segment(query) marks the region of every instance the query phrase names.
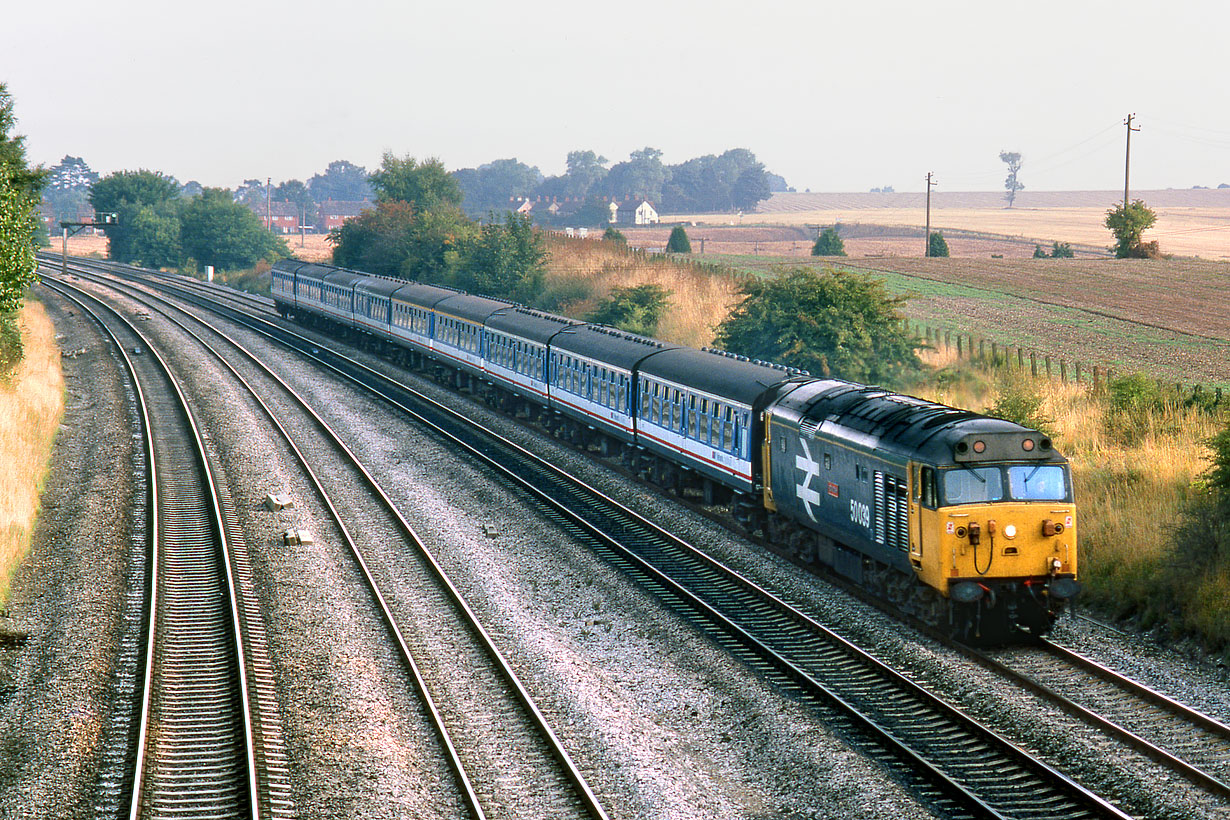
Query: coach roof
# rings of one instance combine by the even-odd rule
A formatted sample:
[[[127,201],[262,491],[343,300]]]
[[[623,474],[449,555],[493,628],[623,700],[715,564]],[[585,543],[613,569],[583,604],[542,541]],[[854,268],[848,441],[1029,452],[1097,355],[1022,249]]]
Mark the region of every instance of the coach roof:
[[[710,394],[729,398],[751,405],[769,389],[786,381],[799,378],[803,373],[785,367],[752,361],[717,352],[697,350],[692,348],[674,348],[655,353],[641,364],[641,373],[658,376],[676,383],[693,387]]]
[[[597,359],[618,367],[629,370],[648,356],[676,347],[667,343],[601,325],[579,325],[561,332],[552,342],[552,347],[562,352]]]

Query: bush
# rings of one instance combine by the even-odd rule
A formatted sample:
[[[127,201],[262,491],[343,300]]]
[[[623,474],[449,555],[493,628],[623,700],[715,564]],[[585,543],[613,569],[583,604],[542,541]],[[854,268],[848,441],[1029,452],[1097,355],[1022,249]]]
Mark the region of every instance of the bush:
[[[0,317],[0,377],[7,376],[21,360],[24,353],[24,349],[16,313],[2,313]]]
[[[835,376],[857,382],[896,381],[917,372],[921,365],[914,351],[921,343],[903,333],[897,308],[905,299],[890,296],[881,281],[862,274],[829,269],[823,272],[797,267],[773,279],[748,279],[740,290],[744,297],[717,329],[716,344],[748,357],[774,361],[801,368],[823,377]]]
[[[928,256],[933,257],[947,258],[950,255],[948,246],[944,238],[940,232],[931,232],[928,243]]]
[[[587,280],[575,278],[563,280],[547,286],[533,301],[533,306],[543,310],[558,313],[562,312],[570,305],[586,301],[593,298],[593,291],[592,284]]]
[[[1074,258],[1074,253],[1071,247],[1070,243],[1061,243],[1055,240],[1052,247],[1051,258]]]
[[[1035,247],[1032,258],[1037,259],[1048,258],[1048,254],[1044,251],[1040,245],[1035,245]]]
[[[811,251],[811,256],[839,256],[843,257],[847,255],[844,248],[844,244],[834,226],[824,229],[815,242]]]
[[[691,248],[690,241],[683,226],[676,225],[672,230],[667,242],[665,249],[667,253],[691,253]]]
[[[1145,374],[1138,372],[1110,380],[1107,385],[1112,408],[1121,411],[1131,410],[1162,409],[1165,403],[1163,389],[1159,383]]]
[[[988,415],[1007,420],[1039,431],[1053,437],[1052,426],[1055,420],[1041,414],[1040,410],[1044,400],[1032,380],[1012,380],[1002,384],[1000,394],[995,403],[983,411]]]
[[[608,241],[620,246],[627,246],[627,241],[626,236],[619,230],[612,226],[608,226],[604,232],[603,236],[603,240]]]
[[[612,289],[608,298],[586,317],[588,321],[609,325],[650,337],[656,333],[658,324],[670,302],[670,293],[659,285],[644,284],[632,287]]]

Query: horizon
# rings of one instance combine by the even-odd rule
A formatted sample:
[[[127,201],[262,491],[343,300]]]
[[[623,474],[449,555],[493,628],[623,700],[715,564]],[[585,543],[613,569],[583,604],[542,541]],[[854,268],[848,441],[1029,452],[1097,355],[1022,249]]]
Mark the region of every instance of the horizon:
[[[926,7],[890,0],[837,8],[780,0],[752,10],[732,0],[718,0],[703,7],[666,0],[650,12],[626,13],[550,0],[512,6],[488,0],[473,0],[462,6],[392,6],[379,0],[353,0],[343,12],[322,0],[302,0],[290,14],[279,4],[219,0],[207,7],[170,7],[147,0],[127,0],[105,6],[69,0],[52,17],[34,3],[10,9],[10,39],[0,80],[8,84],[31,161],[51,166],[66,154],[83,157],[99,173],[146,168],[213,187],[233,188],[245,179],[306,179],[339,157],[373,170],[385,151],[418,158],[439,157],[450,170],[514,157],[549,176],[562,173],[568,150],[594,150],[615,163],[647,145],[662,150],[667,164],[743,146],[797,190],[858,192],[891,185],[898,192],[922,191],[929,171],[944,191],[998,191],[1007,173],[999,151],[1021,152],[1024,190],[1114,190],[1123,184],[1125,117],[1132,112],[1141,131],[1132,136],[1132,187],[1143,191],[1230,183],[1230,111],[1213,103],[1201,78],[1221,76],[1221,32],[1230,28],[1230,7],[1177,4],[1161,16],[1145,0],[1127,0],[1111,9],[1041,0],[1025,9],[947,0]],[[1147,47],[1125,45],[1139,42],[1142,20],[1149,20]]]

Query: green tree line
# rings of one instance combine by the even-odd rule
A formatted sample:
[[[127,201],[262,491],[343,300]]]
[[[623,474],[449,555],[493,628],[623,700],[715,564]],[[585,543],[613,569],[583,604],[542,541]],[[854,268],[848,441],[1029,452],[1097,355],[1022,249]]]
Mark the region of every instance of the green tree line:
[[[271,233],[247,205],[235,201],[231,191],[205,187],[195,196],[181,194],[181,187],[173,177],[143,169],[114,173],[94,182],[88,198],[97,213],[116,213],[117,223],[107,228],[110,258],[120,261],[155,268],[212,266],[220,270],[236,270],[251,267],[261,260],[273,261],[289,253],[284,241]]]

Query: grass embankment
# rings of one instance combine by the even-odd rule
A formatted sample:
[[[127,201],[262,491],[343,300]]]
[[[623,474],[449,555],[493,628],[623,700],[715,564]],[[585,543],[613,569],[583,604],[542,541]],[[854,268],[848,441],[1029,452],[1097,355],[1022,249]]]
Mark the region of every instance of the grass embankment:
[[[39,500],[47,474],[51,447],[62,416],[64,387],[60,356],[51,323],[40,303],[28,302],[19,315],[25,355],[15,368],[0,376],[0,473],[0,602],[7,603],[12,575],[28,551],[39,508]]]
[[[659,285],[671,293],[671,304],[658,326],[657,338],[697,347],[711,345],[716,326],[738,300],[739,275],[726,266],[682,260],[672,256],[635,253],[608,241],[551,237],[547,241],[548,258],[544,294],[538,301],[542,307],[578,318],[585,317],[613,288],[652,284]]]

